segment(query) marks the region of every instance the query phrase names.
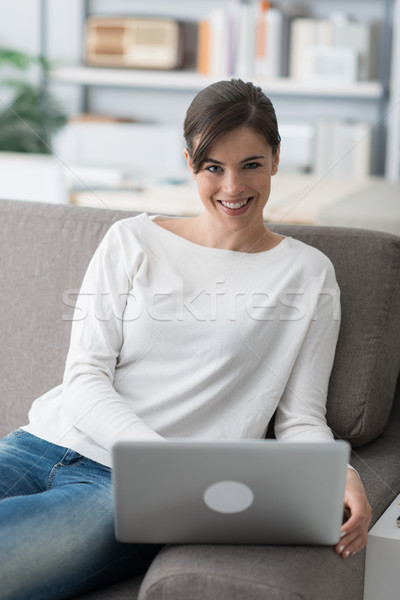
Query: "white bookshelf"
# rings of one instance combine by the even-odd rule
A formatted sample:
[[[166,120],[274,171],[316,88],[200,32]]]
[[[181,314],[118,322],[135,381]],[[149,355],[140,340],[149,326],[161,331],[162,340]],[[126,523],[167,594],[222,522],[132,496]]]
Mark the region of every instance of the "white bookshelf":
[[[295,80],[288,77],[265,79],[247,77],[263,88],[277,106],[280,123],[295,117],[300,123],[333,118],[345,121],[361,121],[368,123],[373,135],[371,144],[373,173],[380,173],[393,180],[400,179],[400,91],[399,40],[398,7],[400,0],[353,0],[334,2],[330,0],[306,0],[301,5],[303,11],[313,18],[324,18],[336,11],[348,12],[351,17],[361,21],[378,23],[381,30],[379,81],[358,81],[349,84],[333,83],[317,83]],[[73,96],[78,110],[91,110],[95,112],[120,111],[115,116],[128,117],[131,109],[135,120],[150,121],[152,114],[156,114],[156,122],[172,124],[175,112],[181,118],[192,96],[213,81],[230,78],[230,74],[215,77],[199,75],[196,71],[153,71],[85,66],[81,60],[83,53],[82,48],[72,57],[57,62],[59,66],[52,72],[51,81],[62,94]],[[146,4],[136,0],[84,0],[79,20],[76,25],[83,43],[83,20],[90,14],[104,15],[119,14],[163,15],[195,22],[206,16],[214,6],[227,7],[231,0],[205,0],[201,3],[188,2],[184,0],[149,0]],[[284,11],[300,9],[297,0],[278,0],[273,5]],[[49,22],[54,24],[56,13],[62,10],[57,2],[47,0],[53,16]],[[50,24],[47,33],[55,46],[60,36]],[[389,91],[388,75],[392,52],[392,85]],[[397,23],[392,25],[392,11],[396,5]],[[164,109],[159,111],[159,101]],[[393,89],[393,80],[398,82]],[[254,4],[257,0],[248,0]]]
[[[81,66],[64,66],[55,70],[52,76],[52,80],[61,83],[67,83],[91,86],[112,86],[134,88],[140,88],[174,90],[186,90],[196,92],[216,80],[193,72],[183,71],[170,72],[160,71],[144,71],[128,69],[118,69],[96,68]],[[338,97],[346,98],[378,100],[383,96],[383,87],[379,82],[367,81],[346,85],[338,86],[333,84],[321,86],[315,83],[305,83],[287,78],[269,80],[255,79],[256,84],[262,87],[267,87],[270,93],[291,96]],[[229,74],[224,78],[231,78]]]

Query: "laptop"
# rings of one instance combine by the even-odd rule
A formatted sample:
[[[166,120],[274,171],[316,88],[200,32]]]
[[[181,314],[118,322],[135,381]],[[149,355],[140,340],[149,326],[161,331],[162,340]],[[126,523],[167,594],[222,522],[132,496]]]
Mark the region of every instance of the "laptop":
[[[340,540],[340,529],[343,519],[343,503],[347,464],[351,450],[348,444],[340,441],[322,442],[290,442],[271,440],[200,441],[190,439],[170,439],[165,441],[142,442],[121,441],[114,446],[112,452],[116,539],[122,542],[141,543],[273,544],[310,544],[333,545]]]

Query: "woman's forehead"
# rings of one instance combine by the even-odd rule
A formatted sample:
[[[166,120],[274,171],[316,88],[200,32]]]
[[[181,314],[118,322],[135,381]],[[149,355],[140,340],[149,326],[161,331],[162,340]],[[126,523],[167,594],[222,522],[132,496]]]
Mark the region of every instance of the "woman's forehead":
[[[264,136],[252,128],[246,126],[242,126],[228,131],[222,134],[211,143],[207,150],[207,154],[223,152],[224,153],[235,154],[242,153],[246,154],[250,150],[253,152],[268,152],[271,148]]]

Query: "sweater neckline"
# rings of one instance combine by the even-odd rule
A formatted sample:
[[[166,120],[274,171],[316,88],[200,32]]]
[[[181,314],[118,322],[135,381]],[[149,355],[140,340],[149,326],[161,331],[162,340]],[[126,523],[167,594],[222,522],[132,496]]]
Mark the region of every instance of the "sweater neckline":
[[[287,245],[290,236],[282,236],[284,239],[272,249],[259,252],[252,253],[241,251],[203,246],[186,239],[181,236],[162,227],[153,221],[159,217],[164,218],[180,218],[167,216],[169,217],[160,214],[150,215],[145,212],[137,216],[142,222],[154,231],[179,243],[188,248],[204,254],[223,257],[238,258],[245,258],[252,261],[258,257],[266,258],[282,251]]]

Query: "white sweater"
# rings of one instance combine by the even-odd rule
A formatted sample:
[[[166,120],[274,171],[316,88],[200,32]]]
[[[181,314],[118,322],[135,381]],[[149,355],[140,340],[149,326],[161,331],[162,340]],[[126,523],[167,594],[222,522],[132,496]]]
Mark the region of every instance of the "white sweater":
[[[287,236],[271,251],[248,253],[199,246],[164,229],[143,214],[116,222],[108,231],[89,264],[76,305],[63,383],[39,398],[32,405],[26,430],[53,443],[70,448],[102,464],[111,465],[110,452],[112,445],[119,439],[143,440],[176,437],[207,438],[262,438],[272,416],[276,410],[275,434],[282,439],[328,440],[333,436],[324,419],[327,390],[338,335],[340,315],[339,292],[332,265],[327,257],[314,248]]]

